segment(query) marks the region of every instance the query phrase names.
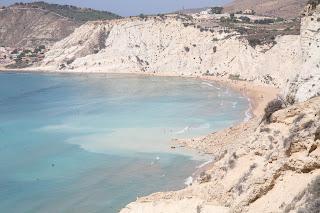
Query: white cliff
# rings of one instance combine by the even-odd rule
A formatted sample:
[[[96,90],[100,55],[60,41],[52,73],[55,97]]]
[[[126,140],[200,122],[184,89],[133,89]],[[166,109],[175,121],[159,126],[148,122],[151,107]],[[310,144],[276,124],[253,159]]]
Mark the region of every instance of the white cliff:
[[[210,31],[203,31],[192,25],[187,25],[188,21],[174,17],[163,18],[159,17],[152,17],[144,20],[138,18],[103,22],[90,22],[82,26],[67,38],[55,44],[53,48],[48,52],[42,65],[43,69],[51,69],[55,70],[61,68],[65,71],[88,72],[114,72],[119,73],[138,72],[164,74],[198,76],[205,74],[210,74],[228,77],[233,75],[246,80],[272,84],[278,86],[283,86],[294,70],[301,63],[300,36],[284,36],[276,39],[277,44],[268,51],[264,53],[251,47],[245,39],[240,38],[239,34],[235,32],[230,32],[220,27]]]
[[[119,20],[95,22],[89,22],[83,25],[68,37],[56,43],[47,54],[39,69],[68,71],[73,72],[102,72],[125,73],[146,73],[164,75],[200,76],[207,74],[226,77],[235,77],[244,80],[273,85],[284,89],[292,102],[305,100],[318,94],[320,90],[320,85],[316,83],[319,79],[320,71],[320,40],[320,32],[319,9],[302,19],[301,35],[292,35],[280,36],[276,38],[276,44],[267,51],[261,51],[258,47],[254,48],[249,45],[247,40],[241,37],[240,33],[219,27],[209,30],[200,30],[190,19],[183,16],[178,16],[138,18],[130,18]]]
[[[302,19],[300,40],[301,52],[301,58],[302,62],[293,79],[290,79],[287,89],[287,94],[296,101],[304,101],[312,97],[320,95],[320,36],[320,8],[319,5],[317,9],[307,13],[305,17]]]

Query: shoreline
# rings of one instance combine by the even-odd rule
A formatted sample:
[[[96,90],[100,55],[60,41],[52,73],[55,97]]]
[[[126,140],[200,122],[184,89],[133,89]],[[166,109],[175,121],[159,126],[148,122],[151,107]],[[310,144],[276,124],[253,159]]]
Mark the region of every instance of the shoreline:
[[[62,74],[128,74],[146,76],[172,77],[191,78],[199,79],[205,81],[210,81],[223,86],[230,88],[248,98],[251,105],[250,108],[251,108],[250,112],[253,117],[260,116],[263,112],[265,104],[278,96],[280,89],[275,87],[264,84],[258,84],[258,83],[241,80],[232,80],[225,77],[207,76],[180,75],[176,73],[169,72],[161,73],[155,73],[133,72],[122,72],[118,73],[108,72],[93,72],[87,71],[83,72],[71,71],[66,70],[62,71],[55,71],[42,69],[38,67],[31,68],[17,69],[8,69],[0,66],[0,72],[11,72],[34,73],[39,73]]]
[[[264,109],[268,102],[276,98],[280,91],[281,90],[273,86],[264,85],[246,81],[236,80],[232,80],[225,77],[207,76],[192,76],[178,75],[174,73],[142,73],[132,72],[122,73],[82,72],[52,71],[35,69],[31,70],[18,69],[16,70],[0,70],[0,72],[44,73],[53,74],[127,74],[147,76],[172,77],[191,78],[198,79],[205,82],[212,83],[228,88],[240,93],[243,96],[248,99],[249,107],[246,113],[246,117],[240,122],[232,124],[231,126],[217,131],[211,130],[209,134],[195,138],[181,139],[172,139],[171,145],[178,149],[185,149],[200,154],[211,156],[209,160],[198,166],[191,175],[183,181],[189,181],[182,190],[188,188],[188,186],[193,184],[202,172],[207,172],[211,170],[215,161],[212,154],[220,153],[219,148],[216,149],[212,143],[206,144],[206,140],[212,140],[212,135],[219,135],[221,141],[224,141],[223,145],[227,144],[231,141],[227,137],[228,131],[235,129],[239,131],[244,131],[248,128],[247,124],[251,121],[263,115],[264,113]],[[162,192],[153,192],[156,193],[164,193]],[[221,144],[217,145],[221,147]]]
[[[197,146],[197,143],[201,143],[209,138],[211,134],[223,134],[229,130],[235,128],[246,130],[248,122],[252,121],[256,118],[263,116],[265,107],[268,103],[279,95],[281,89],[271,86],[263,85],[259,85],[252,82],[242,81],[236,80],[232,80],[221,77],[209,76],[203,76],[197,78],[203,81],[214,82],[215,84],[223,86],[231,89],[239,93],[248,99],[249,105],[249,109],[245,112],[250,114],[248,118],[246,116],[242,122],[235,123],[230,126],[220,130],[216,131],[212,130],[208,135],[196,137],[197,138],[179,139],[173,140],[172,144],[177,147],[181,149],[188,149],[196,151],[201,154],[213,156],[213,152],[205,147],[201,146]],[[215,162],[215,158],[211,158],[211,159],[198,166],[192,175],[191,175],[186,179],[186,183],[190,177],[193,181],[186,184],[186,187],[191,185],[202,172],[206,172],[212,169]],[[221,140],[225,140],[222,137]]]
[[[231,126],[217,131],[211,130],[212,133],[223,132],[228,129],[243,125],[257,117],[264,115],[264,109],[268,102],[269,102],[278,96],[280,92],[280,89],[273,86],[246,81],[238,80],[231,80],[226,77],[206,76],[181,75],[174,73],[155,73],[133,72],[122,72],[118,73],[102,72],[87,72],[89,71],[82,72],[66,71],[68,70],[61,71],[43,70],[36,66],[34,69],[29,68],[25,69],[2,69],[0,68],[0,72],[34,73],[51,74],[82,74],[86,75],[91,74],[99,74],[103,75],[112,74],[123,74],[132,75],[149,76],[168,77],[191,78],[200,80],[205,82],[206,81],[231,89],[248,99],[249,107],[245,113],[246,117],[240,122],[232,124]],[[204,135],[195,138],[183,139],[178,140],[173,138],[171,139],[176,141],[170,144],[172,144],[178,148],[188,149],[199,154],[212,154],[206,150],[200,149],[193,146],[189,147],[186,141],[195,141],[202,140],[209,135]],[[181,141],[184,141],[182,148],[181,146]]]

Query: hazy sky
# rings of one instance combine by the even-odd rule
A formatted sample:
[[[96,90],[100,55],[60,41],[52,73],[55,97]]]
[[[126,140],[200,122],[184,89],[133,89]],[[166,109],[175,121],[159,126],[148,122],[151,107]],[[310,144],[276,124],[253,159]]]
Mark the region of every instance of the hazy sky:
[[[68,4],[85,7],[89,7],[101,10],[107,10],[119,14],[123,16],[136,15],[142,13],[148,14],[152,14],[175,11],[183,8],[195,8],[209,6],[218,6],[233,0],[156,0],[158,1],[152,0],[46,0],[46,2],[56,3],[61,4]],[[29,0],[0,0],[0,5],[8,5],[17,2],[32,2]]]

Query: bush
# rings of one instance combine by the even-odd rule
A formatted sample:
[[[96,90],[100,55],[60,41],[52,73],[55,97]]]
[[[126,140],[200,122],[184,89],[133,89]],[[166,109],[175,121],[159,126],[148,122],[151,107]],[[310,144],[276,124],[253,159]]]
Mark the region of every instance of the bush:
[[[309,0],[307,4],[311,5],[313,10],[314,9],[318,6],[316,5],[319,5],[320,4],[320,0]]]
[[[220,20],[220,22],[226,22],[228,20],[224,17],[221,17]]]
[[[232,80],[240,80],[240,75],[238,74],[229,74],[229,79]]]
[[[139,16],[139,18],[144,19],[147,17],[145,15],[141,13]]]
[[[241,16],[239,19],[243,22],[248,23],[252,20],[250,18],[245,16]]]
[[[254,23],[257,24],[270,24],[275,22],[275,20],[273,19],[263,19],[259,20],[255,20]]]
[[[311,184],[308,188],[308,197],[306,201],[306,208],[301,209],[300,208],[298,212],[301,213],[319,213],[320,205],[320,176],[318,176]]]
[[[214,14],[221,14],[223,10],[223,7],[212,7],[211,9],[211,13]]]
[[[230,19],[233,20],[235,19],[235,14],[233,13],[230,14]]]
[[[284,104],[285,103],[281,100],[279,99],[275,99],[271,101],[270,101],[267,105],[264,111],[265,111],[264,117],[263,118],[261,122],[266,121],[268,123],[270,123],[270,120],[273,113],[277,111],[282,109]]]
[[[184,47],[185,51],[188,52],[190,51],[190,48],[188,47]]]
[[[279,17],[277,17],[275,21],[276,22],[283,22],[285,20],[283,18]]]
[[[248,40],[250,46],[254,48],[258,45],[261,45],[262,43],[260,39],[254,38],[252,38]]]
[[[240,28],[236,28],[236,31],[240,33],[242,35],[247,34],[248,30],[247,29],[243,27],[238,27]]]
[[[316,131],[315,134],[315,141],[320,140],[320,126],[319,126]]]

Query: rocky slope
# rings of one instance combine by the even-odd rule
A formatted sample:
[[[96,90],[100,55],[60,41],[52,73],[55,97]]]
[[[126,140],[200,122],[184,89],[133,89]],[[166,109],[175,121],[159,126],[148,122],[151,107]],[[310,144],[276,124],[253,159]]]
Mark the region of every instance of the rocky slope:
[[[192,213],[227,212],[298,212],[318,212],[317,202],[319,202],[320,166],[320,98],[318,97],[275,112],[271,117],[269,122],[261,122],[261,118],[256,118],[247,123],[236,126],[220,132],[214,133],[200,140],[191,140],[184,142],[184,145],[206,151],[210,150],[215,159],[206,172],[201,174],[197,181],[185,189],[177,192],[158,193],[139,199],[122,210],[123,213],[136,212],[188,212]]]
[[[55,13],[64,17],[66,17],[75,21],[76,22],[80,23],[80,22],[84,23],[88,21],[101,20],[109,20],[114,19],[121,18],[120,16],[110,12],[106,11],[95,10],[90,8],[83,8],[70,5],[66,5],[52,4],[41,1],[36,1],[38,2],[24,3],[17,3],[11,7],[35,8],[39,8]]]
[[[277,17],[290,18],[294,18],[299,16],[300,12],[301,12],[308,1],[309,0],[234,0],[233,2],[225,6],[225,12],[235,12],[240,10],[251,9],[252,9],[258,13],[256,14],[262,15],[273,16]]]
[[[0,9],[0,46],[13,47],[35,47],[41,45],[50,45],[70,35],[73,31],[87,20],[108,19],[118,18],[119,16],[108,12],[91,10],[92,9],[84,9],[66,5],[63,6],[54,4],[48,4],[43,2],[27,3],[18,3],[8,7],[4,7]]]
[[[41,45],[48,45],[60,40],[66,37],[72,33],[76,27],[80,26],[73,21],[66,18],[58,15],[54,13],[51,13],[45,10],[34,8],[30,8],[26,9],[22,8],[9,8],[0,9],[0,46],[21,47],[33,47]]]

